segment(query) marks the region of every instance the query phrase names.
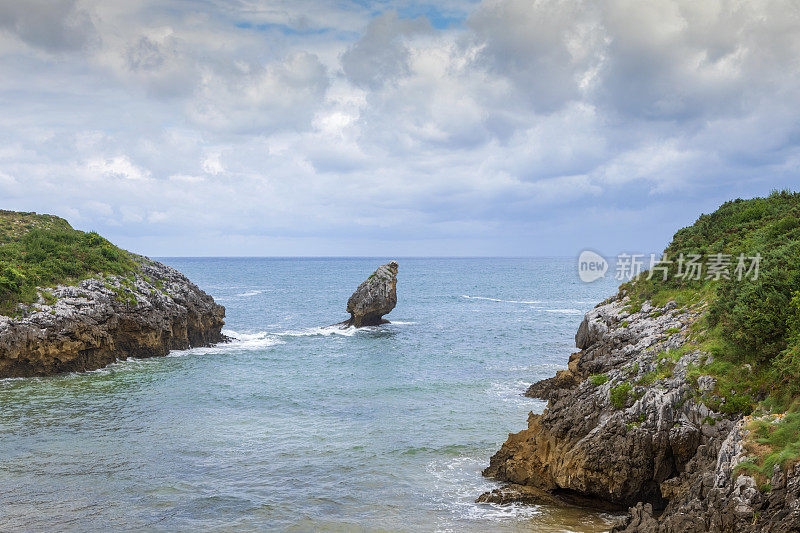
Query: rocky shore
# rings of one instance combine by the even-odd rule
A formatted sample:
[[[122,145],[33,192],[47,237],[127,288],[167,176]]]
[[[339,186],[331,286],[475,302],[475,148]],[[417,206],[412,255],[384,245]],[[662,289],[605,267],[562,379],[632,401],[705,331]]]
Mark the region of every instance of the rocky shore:
[[[132,256],[137,267],[126,276],[100,275],[81,281],[73,286],[60,285],[54,288],[40,289],[38,302],[28,305],[20,305],[14,316],[0,316],[0,378],[42,376],[63,372],[92,370],[129,357],[145,357],[164,356],[171,350],[209,345],[224,340],[221,330],[224,324],[225,309],[175,269],[141,256]]]
[[[647,302],[639,308],[622,292],[587,313],[576,335],[577,352],[570,356],[567,370],[532,386],[526,394],[549,401],[542,415],[529,414],[528,428],[509,437],[483,474],[509,483],[505,488],[481,495],[480,502],[575,503],[615,508],[628,514],[612,531],[666,532],[749,531],[800,531],[800,464],[785,471],[776,467],[768,488],[760,487],[755,479],[734,469],[747,455],[748,416],[727,415],[708,408],[706,400],[716,384],[711,376],[697,375],[697,370],[713,358],[686,341],[707,306],[703,300],[681,308],[673,301],[659,308]]]

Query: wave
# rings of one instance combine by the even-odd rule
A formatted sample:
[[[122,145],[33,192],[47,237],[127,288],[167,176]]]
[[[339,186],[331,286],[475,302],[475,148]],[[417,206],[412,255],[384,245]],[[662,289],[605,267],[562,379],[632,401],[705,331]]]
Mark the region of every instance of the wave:
[[[253,290],[242,293],[237,294],[236,296],[239,297],[249,297],[264,293],[269,291],[266,289],[262,289],[258,290]]]
[[[284,343],[281,339],[276,338],[275,334],[268,332],[244,333],[240,333],[233,330],[223,329],[222,333],[230,339],[230,342],[217,344],[213,346],[207,347],[190,348],[186,350],[175,350],[169,353],[167,357],[179,357],[190,355],[236,351],[246,351],[257,350]]]
[[[475,503],[476,495],[500,487],[498,483],[481,476],[481,470],[485,467],[486,457],[482,456],[459,455],[460,456],[443,460],[439,459],[428,463],[425,470],[433,482],[433,489],[429,495],[436,506],[449,511],[450,517],[439,523],[437,530],[456,531],[463,520],[470,522],[478,520],[507,521],[515,522],[520,519],[530,519],[542,513],[541,506],[513,504],[501,506],[493,504]]]
[[[485,391],[486,394],[491,396],[495,399],[506,403],[510,403],[519,406],[524,406],[528,408],[535,404],[544,405],[541,400],[530,398],[522,395],[530,387],[531,382],[521,380],[517,380],[513,382],[492,382]]]
[[[344,327],[338,324],[333,325],[308,328],[297,330],[289,330],[274,333],[275,335],[293,337],[320,336],[331,336],[336,335],[349,337],[354,335],[360,331],[367,332],[380,330],[379,326],[370,326],[359,328],[351,326]],[[389,325],[411,325],[417,323],[412,321],[395,321],[391,320]]]
[[[357,333],[359,329],[368,331],[375,329],[372,327],[360,328],[356,328],[352,326],[344,327],[337,325],[309,328],[301,330],[291,330],[275,333],[275,335],[282,336],[296,337],[315,336],[324,336],[337,335],[349,337]]]
[[[463,298],[469,299],[490,301],[507,303],[522,304],[540,304],[545,302],[538,300],[527,300],[523,301],[517,300],[507,300],[495,298],[488,297],[472,296],[466,295],[462,295]]]
[[[233,340],[226,346],[234,346],[239,349],[255,349],[284,343],[280,339],[276,339],[274,334],[265,331],[253,333],[241,333],[231,330],[223,330],[222,333]],[[217,345],[221,347],[226,345]]]
[[[545,312],[557,313],[566,314],[583,314],[583,311],[576,309],[568,308],[564,308],[566,309],[544,309]]]

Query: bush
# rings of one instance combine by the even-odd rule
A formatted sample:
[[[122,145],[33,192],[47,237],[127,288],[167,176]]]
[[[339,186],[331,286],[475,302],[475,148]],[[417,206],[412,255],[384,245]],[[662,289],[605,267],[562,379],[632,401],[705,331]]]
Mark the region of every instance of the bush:
[[[718,378],[716,391],[706,399],[710,407],[732,415],[748,413],[765,401],[785,406],[800,395],[800,237],[800,194],[784,190],[772,192],[769,197],[727,202],[713,213],[701,215],[693,225],[679,230],[665,251],[669,263],[663,263],[669,270],[666,281],[658,270],[650,281],[642,276],[622,286],[632,298],[630,309],[648,298],[659,306],[674,298],[680,307],[705,300],[709,304],[707,316],[692,327],[691,341],[699,343],[698,348],[713,355],[716,363],[698,370]],[[719,253],[730,255],[730,279],[682,279],[677,276],[677,257],[698,254],[704,264],[711,255]],[[758,277],[737,279],[735,268],[739,254],[749,257],[761,254]],[[643,383],[656,381],[659,376],[655,373],[642,378]],[[742,370],[745,363],[750,365],[749,370]]]
[[[45,215],[0,211],[0,313],[9,313],[20,303],[31,303],[38,298],[36,287],[46,287],[78,280],[98,273],[125,274],[136,267],[129,253],[118,248],[95,232],[86,233],[72,229],[66,221]]]
[[[790,301],[792,293],[800,284],[800,272],[793,267],[800,258],[786,252],[769,254],[763,262],[763,266],[758,279],[747,282],[739,282],[734,279],[720,283],[717,300],[711,306],[709,319],[712,325],[720,324],[724,336],[737,346],[742,354],[752,354],[755,361],[768,361],[776,356],[787,347],[787,336],[791,311]]]
[[[627,401],[629,393],[632,389],[632,384],[626,382],[612,388],[610,392],[610,403],[615,407],[619,409],[624,407]]]

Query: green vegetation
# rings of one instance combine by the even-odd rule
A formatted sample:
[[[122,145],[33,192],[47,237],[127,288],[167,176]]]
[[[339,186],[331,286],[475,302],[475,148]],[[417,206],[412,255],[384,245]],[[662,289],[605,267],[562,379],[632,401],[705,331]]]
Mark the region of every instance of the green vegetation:
[[[750,459],[738,465],[737,469],[756,476],[764,483],[771,478],[775,465],[785,468],[797,462],[800,457],[800,440],[798,436],[800,432],[800,404],[795,403],[783,417],[768,417],[764,419],[754,419],[747,428],[752,432],[748,444],[748,450],[751,454]]]
[[[608,376],[605,373],[601,374],[595,374],[589,377],[590,381],[593,385],[598,386],[602,385],[608,381],[609,380]]]
[[[729,415],[775,413],[785,412],[800,400],[800,193],[773,191],[768,198],[728,201],[712,214],[703,215],[691,226],[677,232],[649,281],[646,274],[620,287],[632,298],[627,310],[640,309],[645,299],[661,306],[673,299],[679,307],[706,304],[706,312],[701,320],[692,325],[686,350],[698,350],[711,356],[705,362],[689,369],[689,376],[696,384],[699,376],[713,376],[716,380],[714,391],[697,392],[698,398],[714,410]],[[756,455],[751,465],[766,472],[775,464],[783,464],[800,457],[800,415],[790,410],[780,422],[757,424]],[[672,365],[661,357],[656,370],[644,376],[637,384],[650,384],[671,373]],[[704,266],[700,275],[686,276],[690,257]],[[708,265],[714,263],[720,268],[709,272]],[[669,353],[672,360],[680,355]]]
[[[632,389],[632,384],[625,382],[621,384],[612,388],[610,392],[610,403],[615,407],[619,409],[623,408],[627,402],[628,396]]]
[[[65,220],[54,216],[6,211],[0,211],[0,314],[11,314],[18,303],[33,303],[38,297],[36,288],[67,284],[100,273],[123,275],[135,269],[135,264],[129,253],[118,248],[94,232],[87,233],[73,229]],[[53,297],[43,293],[45,300]]]

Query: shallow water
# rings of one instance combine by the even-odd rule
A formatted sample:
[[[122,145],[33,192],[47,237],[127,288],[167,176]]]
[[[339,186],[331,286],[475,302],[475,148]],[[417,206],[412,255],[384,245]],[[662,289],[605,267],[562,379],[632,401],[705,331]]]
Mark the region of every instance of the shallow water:
[[[393,324],[355,331],[323,327],[347,318],[344,308],[351,291],[384,259],[172,259],[162,260],[182,271],[227,308],[226,333],[235,339],[231,344],[172,353],[166,358],[125,361],[94,372],[45,378],[0,380],[0,529],[140,530],[437,531],[599,531],[608,529],[610,516],[572,508],[475,504],[476,496],[499,485],[479,475],[508,433],[524,429],[528,411],[540,412],[544,403],[519,395],[531,382],[550,376],[566,364],[582,314],[614,291],[613,278],[585,285],[578,280],[573,259],[400,259],[397,308],[388,316]]]

